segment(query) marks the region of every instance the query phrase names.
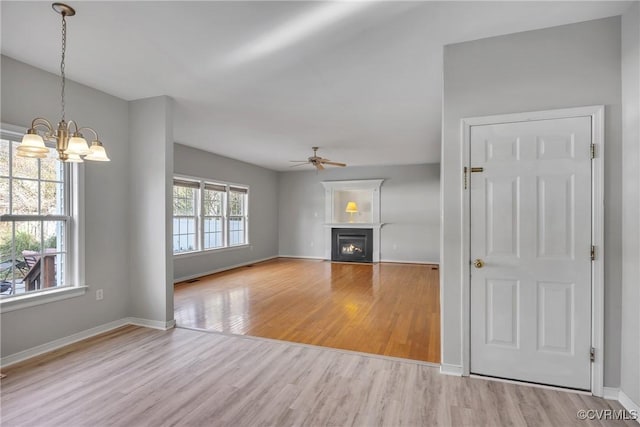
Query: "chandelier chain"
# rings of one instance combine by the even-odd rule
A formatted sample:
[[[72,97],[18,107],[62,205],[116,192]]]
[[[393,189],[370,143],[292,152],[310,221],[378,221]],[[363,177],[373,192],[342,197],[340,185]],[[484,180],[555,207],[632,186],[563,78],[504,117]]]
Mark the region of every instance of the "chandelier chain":
[[[61,61],[60,67],[61,75],[61,111],[62,121],[65,121],[65,85],[66,81],[65,74],[65,65],[66,43],[66,30],[67,26],[66,24],[65,13],[62,13],[62,38]]]

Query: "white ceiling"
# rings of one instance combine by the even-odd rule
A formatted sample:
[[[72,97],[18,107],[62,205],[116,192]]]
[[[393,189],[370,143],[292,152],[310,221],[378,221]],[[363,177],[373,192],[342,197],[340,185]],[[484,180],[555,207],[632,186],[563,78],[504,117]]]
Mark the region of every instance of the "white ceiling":
[[[448,44],[622,14],[630,3],[609,1],[473,2],[323,2],[219,1],[177,2],[155,1],[121,2],[73,1],[78,15],[68,19],[67,77],[127,100],[167,94],[176,100],[174,137],[177,142],[277,170],[289,170],[290,159],[304,159],[311,154],[310,146],[320,146],[320,155],[352,165],[373,165],[439,162],[442,89],[442,46]],[[59,65],[59,19],[47,2],[1,2],[1,51],[5,55],[57,74]]]

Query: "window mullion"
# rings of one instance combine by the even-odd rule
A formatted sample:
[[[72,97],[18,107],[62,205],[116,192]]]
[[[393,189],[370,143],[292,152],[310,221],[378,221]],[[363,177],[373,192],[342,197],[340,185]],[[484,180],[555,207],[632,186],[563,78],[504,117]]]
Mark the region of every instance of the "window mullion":
[[[64,223],[65,225],[62,231],[63,235],[60,241],[59,245],[61,249],[65,254],[62,268],[63,280],[71,283],[77,286],[81,285],[80,281],[82,276],[78,252],[79,248],[72,248],[71,243],[74,239],[78,242],[81,240],[74,237],[79,233],[78,220],[84,221],[84,218],[72,217],[73,212],[81,210],[76,208],[76,204],[81,202],[71,195],[74,194],[79,197],[79,189],[75,187],[78,185],[76,181],[77,177],[72,171],[70,165],[66,163],[60,163],[56,169],[56,178],[63,180],[63,198],[62,202],[63,206],[62,213],[68,218]]]
[[[41,159],[37,158],[37,209],[37,213],[42,216],[42,207],[41,194],[42,190],[41,175]]]
[[[16,225],[14,221],[12,224],[12,236],[11,255],[11,259],[14,264],[12,267],[12,290],[11,294],[15,295],[16,293],[16,265],[15,267],[16,257],[15,239]]]
[[[9,186],[9,209],[8,213],[11,214],[13,213],[13,147],[14,141],[9,140],[9,151],[8,160],[9,164],[8,166],[8,170],[9,178],[8,176]],[[13,236],[12,239],[13,241]]]
[[[199,217],[197,223],[196,231],[199,243],[199,250],[204,250],[205,245],[204,244],[204,221],[205,223],[204,214],[205,216],[204,207],[205,200],[204,193],[204,181],[200,181],[200,185],[198,194],[200,199],[199,208]]]
[[[244,195],[243,200],[243,212],[244,240],[244,244],[248,244],[249,242],[248,235],[249,237],[248,222],[248,196],[249,198],[248,192]]]
[[[225,217],[223,222],[224,224],[224,246],[226,247],[230,246],[230,227],[229,220],[230,214],[229,191],[229,187],[227,184],[226,189],[224,196],[224,208],[223,213]]]

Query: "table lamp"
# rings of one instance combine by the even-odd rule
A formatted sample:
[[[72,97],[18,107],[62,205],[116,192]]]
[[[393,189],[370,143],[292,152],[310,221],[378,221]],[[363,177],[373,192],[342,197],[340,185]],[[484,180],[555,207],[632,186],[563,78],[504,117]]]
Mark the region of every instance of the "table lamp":
[[[354,213],[358,213],[358,209],[357,206],[355,202],[349,201],[351,202],[348,202],[346,207],[345,212],[350,213],[350,218],[349,222],[351,223],[355,222],[353,220],[353,215]]]

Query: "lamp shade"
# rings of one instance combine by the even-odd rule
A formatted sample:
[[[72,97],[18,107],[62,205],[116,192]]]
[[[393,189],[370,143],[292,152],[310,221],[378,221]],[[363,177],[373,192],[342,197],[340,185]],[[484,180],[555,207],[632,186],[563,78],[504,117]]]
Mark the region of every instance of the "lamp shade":
[[[74,163],[83,163],[83,159],[77,154],[68,154],[66,159],[64,160],[65,162]]]
[[[94,140],[90,148],[89,155],[85,156],[85,160],[96,161],[101,161],[106,162],[110,161],[102,144],[99,140]]]
[[[355,202],[349,201],[351,202],[348,202],[346,207],[345,212],[350,213],[356,213],[359,211]]]
[[[33,129],[29,129],[27,133],[23,137],[21,143],[17,148],[17,156],[22,157],[39,158],[43,158],[47,157],[49,150],[45,145],[42,137],[36,133]]]
[[[80,136],[74,136],[69,139],[67,149],[64,151],[69,155],[84,155],[88,154],[90,150],[86,140]]]

